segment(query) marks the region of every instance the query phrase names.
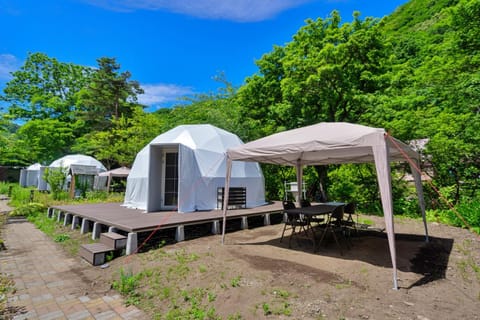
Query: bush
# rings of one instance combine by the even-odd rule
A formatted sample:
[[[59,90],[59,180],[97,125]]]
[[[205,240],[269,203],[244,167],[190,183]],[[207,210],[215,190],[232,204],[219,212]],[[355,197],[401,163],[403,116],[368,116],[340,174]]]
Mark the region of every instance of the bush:
[[[27,217],[39,212],[43,212],[47,209],[46,208],[43,204],[39,203],[28,203],[28,204],[17,206],[14,210],[10,212],[9,216],[23,216]]]
[[[454,226],[466,228],[467,227],[462,219],[468,224],[468,227],[472,228],[476,233],[480,233],[480,200],[472,200],[474,201],[465,202],[460,204],[455,207],[455,211],[453,210],[426,210],[427,220]]]
[[[470,227],[475,228],[480,227],[480,200],[475,200],[473,201],[465,202],[458,205],[455,208],[458,213],[465,221]],[[467,227],[459,216],[452,210],[448,210],[447,215],[452,224],[459,227]]]
[[[59,200],[60,195],[63,190],[66,180],[67,172],[67,168],[59,167],[61,168],[47,168],[45,171],[44,177],[45,181],[47,181],[50,187],[52,195],[54,200]]]

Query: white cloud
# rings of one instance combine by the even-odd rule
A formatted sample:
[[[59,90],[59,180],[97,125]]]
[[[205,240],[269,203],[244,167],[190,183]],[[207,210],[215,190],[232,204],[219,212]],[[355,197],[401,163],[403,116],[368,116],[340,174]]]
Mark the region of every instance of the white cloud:
[[[91,4],[111,10],[120,11],[147,10],[160,10],[173,12],[207,19],[213,19],[230,20],[242,22],[249,22],[260,21],[271,18],[283,11],[290,9],[315,0],[83,0]]]
[[[148,106],[155,106],[164,103],[177,101],[179,98],[193,94],[192,88],[169,84],[142,84],[141,86],[144,90],[144,94],[138,96],[139,103]]]
[[[12,77],[10,73],[17,70],[19,66],[19,62],[15,56],[10,54],[0,54],[0,80],[10,80]]]

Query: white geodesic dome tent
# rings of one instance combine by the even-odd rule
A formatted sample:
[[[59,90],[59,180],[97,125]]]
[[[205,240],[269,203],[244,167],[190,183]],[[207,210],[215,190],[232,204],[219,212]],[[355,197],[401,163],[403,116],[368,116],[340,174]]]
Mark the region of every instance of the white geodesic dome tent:
[[[76,165],[93,166],[97,168],[98,172],[103,172],[108,170],[105,167],[101,162],[90,156],[79,154],[74,154],[72,155],[67,155],[56,160],[51,163],[48,167],[61,167],[65,168],[70,169],[71,165]]]
[[[128,177],[125,197],[124,206],[143,210],[150,212],[165,210],[177,210],[181,212],[188,212],[217,209],[218,205],[217,196],[219,188],[223,188],[225,184],[226,162],[225,153],[227,149],[244,144],[236,135],[211,125],[181,125],[158,136],[154,139],[138,153]],[[232,168],[231,182],[230,186],[246,188],[246,208],[265,205],[264,179],[260,166],[256,163],[250,163],[235,163]]]
[[[94,184],[94,176],[102,172],[108,171],[105,167],[101,162],[90,156],[79,154],[75,154],[71,155],[67,155],[56,160],[52,162],[49,166],[49,168],[61,168],[65,170],[65,174],[67,174],[67,180],[64,189],[70,189],[70,183],[73,176],[78,175],[78,181],[84,183],[88,183],[92,188]],[[50,186],[47,186],[47,189],[50,189]],[[74,192],[78,193],[77,191]]]

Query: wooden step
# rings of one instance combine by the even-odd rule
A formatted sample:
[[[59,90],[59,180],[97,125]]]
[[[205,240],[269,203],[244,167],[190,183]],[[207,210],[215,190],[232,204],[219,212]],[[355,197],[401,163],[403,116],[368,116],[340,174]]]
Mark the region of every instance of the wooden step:
[[[114,250],[113,248],[101,243],[93,243],[91,244],[85,244],[81,246],[79,252],[80,256],[86,260],[90,263],[95,266],[104,264],[106,261],[106,253],[110,252]]]
[[[107,232],[105,233],[101,233],[100,238],[100,243],[101,243],[116,250],[125,248],[126,246],[127,241],[127,237],[114,232]]]

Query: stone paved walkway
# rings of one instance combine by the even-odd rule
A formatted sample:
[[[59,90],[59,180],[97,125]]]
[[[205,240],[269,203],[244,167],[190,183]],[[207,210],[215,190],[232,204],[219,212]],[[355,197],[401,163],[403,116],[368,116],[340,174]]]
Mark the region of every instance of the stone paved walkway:
[[[102,294],[88,291],[89,285],[82,277],[82,270],[93,267],[79,258],[71,258],[54,242],[28,222],[16,222],[7,224],[1,235],[8,249],[0,252],[0,272],[11,276],[15,282],[16,292],[8,299],[8,307],[12,310],[16,310],[16,314],[12,317],[0,314],[0,319],[37,319],[42,320],[65,319],[73,320],[88,319],[106,320],[111,319],[148,319],[144,313],[132,306],[126,307],[121,296],[114,293]]]

